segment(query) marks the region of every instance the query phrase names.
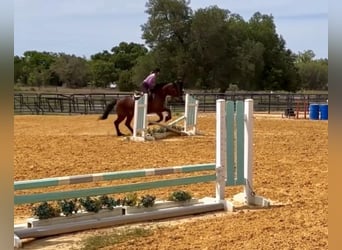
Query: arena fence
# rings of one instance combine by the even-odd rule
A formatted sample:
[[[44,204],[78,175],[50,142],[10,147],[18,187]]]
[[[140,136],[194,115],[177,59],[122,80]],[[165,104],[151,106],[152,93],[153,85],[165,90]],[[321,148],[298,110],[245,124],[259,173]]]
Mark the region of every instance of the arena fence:
[[[69,115],[74,114],[102,114],[107,104],[114,98],[119,98],[133,94],[126,92],[104,93],[74,94],[42,93],[32,93],[18,92],[14,94],[14,114],[65,114]],[[240,93],[236,92],[228,93],[197,93],[189,91],[189,93],[197,99],[200,103],[198,107],[198,112],[215,112],[216,106],[216,100],[221,99],[235,101],[239,100],[254,99],[254,111],[267,113],[278,112],[283,112],[289,109],[295,109],[299,106],[302,107],[304,103],[326,103],[329,94],[295,94],[246,92]],[[180,103],[175,100],[169,100],[167,106],[174,112],[184,112],[184,103]]]

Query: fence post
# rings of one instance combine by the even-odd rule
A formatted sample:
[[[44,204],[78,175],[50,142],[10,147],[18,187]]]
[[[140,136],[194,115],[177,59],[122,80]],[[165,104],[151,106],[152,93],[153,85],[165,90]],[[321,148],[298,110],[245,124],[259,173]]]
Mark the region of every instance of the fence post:
[[[252,177],[253,173],[252,171],[253,155],[253,146],[252,148],[253,142],[253,100],[251,99],[246,99],[244,105],[245,120],[244,125],[244,177],[246,182],[244,186],[244,192],[246,196],[247,203],[250,204],[254,195],[253,190],[253,181]]]
[[[216,201],[219,202],[225,199],[225,191],[226,167],[225,163],[226,141],[226,135],[225,131],[226,125],[226,119],[225,100],[219,99],[216,103]]]
[[[148,96],[149,95],[145,94],[142,97],[137,100],[135,100],[134,111],[134,117],[133,134],[132,139],[135,140],[145,140],[145,134],[147,126],[147,122]],[[138,133],[142,133],[139,136]]]

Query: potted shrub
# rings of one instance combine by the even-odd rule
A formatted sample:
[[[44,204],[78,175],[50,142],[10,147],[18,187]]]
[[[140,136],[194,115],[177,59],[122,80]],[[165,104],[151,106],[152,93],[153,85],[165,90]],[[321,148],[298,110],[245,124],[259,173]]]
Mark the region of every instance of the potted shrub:
[[[120,216],[124,214],[122,207],[116,207],[116,200],[107,196],[102,196],[98,198],[96,197],[89,197],[77,199],[69,200],[62,200],[57,202],[58,207],[46,202],[42,203],[38,206],[33,208],[34,212],[34,217],[27,219],[28,227],[45,226],[54,224],[76,222],[84,220],[97,219],[106,218],[104,217]]]
[[[79,201],[83,208],[85,208],[85,211],[90,212],[98,213],[102,206],[100,199],[96,198],[87,197],[85,198],[80,198]]]
[[[136,193],[129,193],[128,195],[124,197],[121,201],[121,205],[124,206],[132,207],[137,205],[138,203],[138,197]]]
[[[73,215],[71,214],[75,214],[79,211],[80,205],[78,203],[77,199],[73,199],[69,200],[63,199],[65,200],[58,201],[59,206],[63,215],[68,216]]]
[[[175,191],[170,194],[168,199],[169,201],[182,202],[190,201],[192,198],[191,194],[189,192],[183,191]]]
[[[165,209],[175,207],[183,206],[187,206],[195,204],[200,202],[196,199],[193,199],[190,193],[189,193],[185,191],[176,191],[172,193],[171,193],[166,201],[156,201],[156,200],[155,196],[148,195],[144,196],[141,197],[137,204],[139,205],[135,206],[129,206],[125,207],[125,213],[127,214],[131,214],[145,212],[155,211],[161,209]]]
[[[156,198],[155,196],[149,195],[141,196],[140,200],[135,192],[130,194],[128,194],[123,200],[123,205],[125,208],[125,214],[129,214],[134,213],[144,212],[153,210],[152,207],[154,206]]]
[[[49,203],[45,201],[45,202],[40,203],[38,206],[33,206],[32,210],[33,212],[34,217],[40,219],[46,219],[56,217],[60,215],[60,209],[55,205],[51,203]]]
[[[146,208],[149,207],[153,207],[155,203],[156,197],[151,195],[147,195],[145,196],[141,196],[141,197],[138,204],[139,207],[142,206]]]
[[[113,198],[108,196],[109,195],[103,195],[100,197],[100,201],[102,205],[103,210],[105,208],[106,208],[110,210],[111,210],[115,209],[113,208],[119,205],[118,201]]]

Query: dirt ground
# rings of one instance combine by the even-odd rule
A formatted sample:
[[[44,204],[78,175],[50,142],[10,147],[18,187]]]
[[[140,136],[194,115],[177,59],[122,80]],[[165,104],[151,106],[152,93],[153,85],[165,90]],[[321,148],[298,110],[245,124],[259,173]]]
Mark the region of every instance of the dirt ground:
[[[269,199],[275,204],[268,209],[258,210],[243,209],[236,213],[219,212],[160,222],[147,222],[132,226],[152,228],[152,235],[112,246],[104,249],[268,249],[328,249],[328,121],[282,119],[279,115],[275,117],[254,115],[254,188],[256,193]],[[142,143],[127,141],[115,136],[113,126],[114,115],[103,121],[97,121],[97,116],[90,115],[64,116],[14,116],[14,180],[22,180],[136,169],[215,162],[215,114],[200,114],[198,120],[198,128],[204,135],[188,137],[178,137]],[[80,249],[82,239],[90,235],[95,235],[113,231],[118,228],[106,228],[45,238],[24,242],[23,249]],[[191,192],[194,198],[215,197],[215,188],[213,183],[203,183],[178,188]],[[21,223],[31,216],[30,206],[15,206],[14,211],[16,224]],[[156,195],[158,199],[166,198],[176,187],[141,192]],[[226,187],[226,197],[230,198],[243,189]],[[128,132],[122,127],[123,132]]]

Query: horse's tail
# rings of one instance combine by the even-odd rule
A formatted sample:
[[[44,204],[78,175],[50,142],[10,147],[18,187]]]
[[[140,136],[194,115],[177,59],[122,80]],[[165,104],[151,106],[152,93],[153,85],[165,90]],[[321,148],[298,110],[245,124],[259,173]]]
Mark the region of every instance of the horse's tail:
[[[115,99],[107,105],[103,114],[101,114],[103,115],[99,117],[98,120],[103,120],[107,119],[109,114],[113,109],[117,102],[117,100]]]

